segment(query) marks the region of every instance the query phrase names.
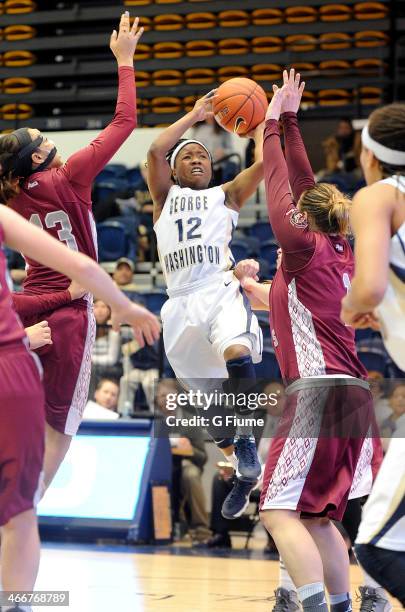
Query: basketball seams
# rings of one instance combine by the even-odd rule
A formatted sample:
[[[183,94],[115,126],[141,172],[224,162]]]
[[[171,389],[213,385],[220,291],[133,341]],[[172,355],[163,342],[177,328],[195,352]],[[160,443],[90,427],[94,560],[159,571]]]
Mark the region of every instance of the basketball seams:
[[[243,97],[243,101],[230,116],[221,120],[220,125],[226,129],[229,128],[230,124],[235,121],[235,119],[246,105],[246,113],[242,114],[246,127],[244,132],[238,135],[244,135],[250,130],[256,114],[255,110],[258,104],[264,115],[266,113],[267,105],[267,96],[266,99],[266,106],[264,106],[262,98],[261,89],[266,96],[260,85],[250,79],[246,79],[243,77],[237,77],[231,80],[234,91],[225,97],[221,98],[220,102],[214,105],[214,114],[217,115],[226,104],[226,102],[238,96]],[[250,113],[250,118],[248,122],[245,115]],[[248,101],[251,100],[251,105],[248,109]],[[258,122],[254,127],[260,123]],[[249,86],[247,91],[248,84]]]

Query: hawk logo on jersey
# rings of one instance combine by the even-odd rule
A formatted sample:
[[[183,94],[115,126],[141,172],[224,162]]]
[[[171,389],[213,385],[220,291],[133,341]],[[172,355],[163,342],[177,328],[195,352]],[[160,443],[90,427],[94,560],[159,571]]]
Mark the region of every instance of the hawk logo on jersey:
[[[32,182],[28,182],[27,188],[30,189],[31,189],[35,187],[39,185],[38,181],[34,181]]]
[[[300,229],[304,229],[308,227],[308,223],[305,214],[296,209],[293,209],[292,211],[288,213],[290,216],[290,222],[293,226],[298,228]]]

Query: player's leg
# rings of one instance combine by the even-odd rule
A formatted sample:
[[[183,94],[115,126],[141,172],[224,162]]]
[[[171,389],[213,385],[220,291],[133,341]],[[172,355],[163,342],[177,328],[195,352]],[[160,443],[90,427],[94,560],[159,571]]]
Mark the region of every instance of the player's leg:
[[[1,582],[4,591],[32,591],[34,587],[39,567],[40,553],[40,543],[39,539],[37,515],[35,509],[31,509],[12,517],[7,523],[0,528],[1,536],[1,546],[0,550],[1,568]]]
[[[0,405],[0,489],[1,571],[0,582],[4,591],[29,591],[33,590],[38,571],[40,547],[35,507],[38,500],[44,453],[44,427],[45,423],[44,396],[37,366],[32,356],[23,348],[14,356],[11,351],[4,356],[0,354],[0,387],[2,394]]]
[[[265,510],[260,513],[261,521],[272,536],[290,575],[297,588],[297,592],[303,608],[304,612],[313,612],[317,610],[321,612],[327,612],[328,608],[326,602],[322,559],[316,543],[300,518],[299,513],[292,510]]]
[[[84,409],[87,401],[91,369],[91,356],[95,333],[95,325],[92,307],[89,303],[88,307],[72,306],[58,309],[48,317],[49,324],[52,330],[53,343],[49,350],[42,358],[44,370],[44,385],[46,400],[45,406],[47,423],[44,465],[44,493],[51,483],[69,449],[73,437],[77,432],[81,422]]]
[[[405,583],[404,579],[405,573],[405,551],[396,551],[380,548],[371,544],[358,544],[356,547],[356,554],[362,566],[373,578],[395,597],[400,601],[403,607],[405,607]]]

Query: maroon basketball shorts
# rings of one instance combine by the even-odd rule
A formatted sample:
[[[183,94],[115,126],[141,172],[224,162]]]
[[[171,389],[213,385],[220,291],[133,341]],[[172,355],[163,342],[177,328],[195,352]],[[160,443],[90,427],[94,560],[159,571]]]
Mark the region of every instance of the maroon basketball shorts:
[[[0,525],[5,525],[9,520],[23,512],[35,507],[38,500],[44,453],[44,431],[45,427],[44,394],[40,378],[40,366],[37,358],[29,353],[25,347],[21,346],[0,349]]]
[[[374,449],[373,436],[378,434],[374,427],[374,418],[372,398],[366,382],[353,378],[320,378],[314,379],[300,379],[286,389],[287,399],[279,427],[271,444],[266,464],[260,503],[260,510],[285,509],[298,511],[303,516],[326,516],[338,520],[342,518],[348,499],[362,496],[370,492],[373,476],[372,466]]]
[[[91,370],[91,358],[95,335],[95,323],[92,305],[84,302],[77,302],[43,315],[40,320],[47,320],[51,330],[53,345],[47,345],[36,351],[41,360],[44,371],[43,381],[45,396],[46,422],[56,431],[69,435],[75,435],[79,427],[87,400]],[[26,326],[39,322],[37,317],[35,321],[23,320]]]

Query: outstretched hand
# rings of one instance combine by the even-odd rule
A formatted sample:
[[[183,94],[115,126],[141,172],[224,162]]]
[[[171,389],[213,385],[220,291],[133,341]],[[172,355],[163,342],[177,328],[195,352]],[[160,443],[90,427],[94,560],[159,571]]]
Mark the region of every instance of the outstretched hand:
[[[284,86],[280,88],[276,85],[274,83],[272,87],[273,91],[273,96],[269,105],[266,115],[266,120],[272,119],[279,120],[281,114],[281,110],[285,93],[286,88]]]
[[[137,44],[144,31],[143,27],[138,29],[139,19],[137,16],[131,28],[130,21],[129,12],[125,11],[121,16],[119,31],[114,30],[111,35],[110,42],[110,48],[116,58],[119,65],[133,66],[133,58]]]
[[[133,329],[134,337],[141,349],[145,346],[145,342],[150,345],[154,344],[160,337],[161,326],[156,316],[140,305],[128,302],[124,309],[112,309],[111,318],[112,327],[114,331],[119,331],[121,323],[128,323]]]
[[[288,112],[292,112],[297,113],[299,109],[302,96],[305,86],[305,82],[300,82],[300,73],[295,74],[294,67],[289,72],[286,70],[283,71],[283,84],[284,94],[281,107],[281,113]]]
[[[193,112],[195,115],[196,122],[203,121],[209,117],[213,116],[213,110],[212,105],[216,95],[217,89],[213,89],[204,96],[196,101],[195,106],[194,104]]]

